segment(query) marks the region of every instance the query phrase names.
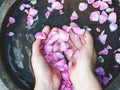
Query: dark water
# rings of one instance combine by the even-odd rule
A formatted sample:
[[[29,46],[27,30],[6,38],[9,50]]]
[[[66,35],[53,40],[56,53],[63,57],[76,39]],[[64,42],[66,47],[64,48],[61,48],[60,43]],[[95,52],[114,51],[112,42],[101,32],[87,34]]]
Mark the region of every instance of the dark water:
[[[77,11],[77,12],[79,15],[79,19],[76,21],[75,21],[78,25],[82,27],[87,26],[91,28],[92,28],[92,30],[91,34],[93,35],[95,43],[95,47],[97,52],[104,49],[109,43],[113,48],[107,56],[103,56],[105,60],[106,61],[102,64],[98,63],[97,61],[96,66],[97,67],[101,66],[105,68],[106,74],[111,73],[113,76],[114,79],[119,72],[120,68],[120,65],[118,69],[115,69],[113,68],[116,63],[115,61],[113,52],[120,47],[120,43],[118,39],[120,36],[120,28],[115,32],[111,33],[108,27],[109,23],[109,22],[104,23],[103,25],[99,25],[99,23],[89,21],[89,16],[90,12],[96,10],[90,6],[89,6],[87,10],[83,12],[80,12],[77,7],[80,1],[87,1],[85,0],[65,0],[64,8],[64,12],[66,12],[62,15],[59,15],[58,11],[54,11],[51,15],[46,21],[46,19],[44,15],[47,10],[45,6],[49,6],[48,2],[47,4],[47,0],[38,0],[38,4],[34,6],[38,11],[39,9],[38,17],[39,15],[39,20],[35,22],[31,28],[26,27],[26,19],[27,15],[19,10],[19,6],[23,3],[28,3],[30,2],[18,0],[10,9],[4,20],[1,33],[2,37],[1,44],[2,54],[3,62],[4,62],[7,69],[10,74],[11,78],[13,78],[19,85],[27,90],[33,89],[35,81],[34,82],[34,77],[30,63],[31,53],[32,43],[33,43],[35,39],[34,36],[36,32],[41,31],[44,26],[46,25],[50,25],[52,29],[52,27],[56,26],[61,28],[64,25],[69,25],[70,21],[70,19],[69,18],[73,10]],[[97,26],[101,28],[101,30],[104,30],[105,28],[105,31],[108,35],[107,41],[105,45],[102,45],[98,39],[98,32],[95,30]],[[16,19],[16,23],[7,28],[6,29],[6,25],[8,20],[9,15],[15,18]],[[118,16],[118,25],[120,25],[119,22],[120,14],[119,16],[120,10],[119,12],[120,8],[118,5],[118,4],[117,0],[114,0],[113,6],[115,7],[115,11],[117,12]],[[6,34],[11,31],[15,33],[15,35],[11,37],[10,37],[7,35]],[[103,88],[105,88],[104,84],[103,86],[102,84]]]

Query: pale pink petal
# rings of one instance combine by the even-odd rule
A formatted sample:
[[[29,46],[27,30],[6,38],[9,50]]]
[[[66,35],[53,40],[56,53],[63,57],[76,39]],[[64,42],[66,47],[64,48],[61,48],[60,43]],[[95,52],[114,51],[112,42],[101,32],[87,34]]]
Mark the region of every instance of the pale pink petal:
[[[70,79],[70,75],[67,73],[62,73],[63,80],[67,80],[66,81]],[[68,90],[70,89],[65,89]]]
[[[53,11],[53,8],[49,7],[47,7],[47,10],[51,12]]]
[[[41,39],[46,39],[46,36],[44,32],[39,32],[35,34],[35,38],[38,39],[36,38]]]
[[[59,10],[59,14],[61,15],[64,14],[63,10]]]
[[[25,4],[22,4],[19,9],[22,11],[25,9]]]
[[[95,2],[91,5],[95,8],[99,8],[100,6],[101,1],[97,1]]]
[[[117,20],[117,16],[116,12],[111,12],[108,17],[108,20],[112,23],[116,23]]]
[[[61,0],[61,2],[63,5],[65,1],[63,0]]]
[[[14,24],[15,23],[15,19],[13,17],[9,17],[9,24]]]
[[[30,7],[29,12],[28,14],[33,17],[36,15],[37,15],[38,12],[39,11],[33,8],[31,8]]]
[[[101,13],[99,20],[99,23],[102,24],[107,21],[108,16],[106,12],[104,11],[102,11],[102,15]]]
[[[60,46],[58,42],[55,42],[53,45],[53,52],[55,52],[59,50],[59,46]]]
[[[115,55],[115,59],[118,64],[120,64],[120,53],[116,53]]]
[[[53,2],[52,7],[52,8],[56,10],[60,10],[63,9],[63,4],[59,3],[61,2],[55,1],[57,2]]]
[[[53,3],[57,0],[48,0],[48,3]]]
[[[100,4],[100,10],[103,10],[109,8],[109,5],[105,2],[102,1]]]
[[[112,0],[101,0],[103,1],[109,3],[107,4],[112,4]]]
[[[88,4],[83,2],[79,3],[79,10],[82,11],[86,10],[88,8]]]
[[[63,54],[59,52],[55,52],[55,54],[58,58],[59,59],[63,59],[64,57],[64,55]]]
[[[72,49],[66,49],[65,53],[67,56],[67,57],[71,58],[73,56],[74,52]]]
[[[58,31],[59,33],[58,37],[59,35],[59,40],[62,41],[68,41],[69,37],[69,34],[63,30],[58,29],[60,30]]]
[[[27,19],[27,26],[32,26],[34,22],[34,20],[33,19],[29,19],[28,21]]]
[[[89,19],[90,17],[90,21],[98,21],[99,20],[100,12],[98,11],[93,11],[90,15]]]
[[[73,11],[73,12],[70,18],[71,21],[76,20],[78,19],[78,15],[76,11]]]
[[[111,32],[113,32],[117,30],[118,29],[118,25],[114,23],[111,23],[109,27]]]
[[[62,51],[67,51],[65,50],[69,48],[69,45],[67,43],[63,42],[61,43],[60,44],[60,49],[59,47],[60,51],[64,52]]]
[[[97,53],[100,55],[108,55],[109,52],[108,49],[105,48]]]
[[[47,11],[45,14],[46,19],[49,18],[49,17],[51,13],[50,11]]]
[[[98,26],[96,29],[97,32],[101,32],[100,28]]]
[[[59,38],[59,36],[57,35],[53,35],[53,37],[51,37],[51,38],[48,42],[48,44],[52,44],[58,40]]]
[[[45,47],[44,48],[45,52],[52,52],[53,46],[48,44],[47,44],[43,46]]]
[[[15,34],[12,32],[7,33],[8,36],[13,36]]]
[[[95,0],[87,0],[88,3],[91,4],[95,2]]]
[[[25,4],[25,8],[31,8],[31,5],[29,4]]]
[[[99,36],[98,38],[102,44],[105,44],[106,40],[108,35],[103,33],[106,31],[103,31]]]
[[[107,45],[107,48],[108,50],[111,49],[113,48],[109,45]]]

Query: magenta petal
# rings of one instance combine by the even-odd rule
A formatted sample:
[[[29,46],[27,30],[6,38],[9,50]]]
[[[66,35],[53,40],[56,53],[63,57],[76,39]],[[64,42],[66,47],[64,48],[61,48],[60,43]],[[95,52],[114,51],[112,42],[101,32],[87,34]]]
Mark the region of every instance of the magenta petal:
[[[73,11],[73,12],[70,18],[71,21],[76,20],[78,19],[78,15],[76,11]]]
[[[108,17],[108,20],[112,23],[116,23],[117,20],[117,16],[116,12],[111,12]]]
[[[100,4],[100,10],[103,10],[109,8],[109,7],[107,3],[102,1]]]
[[[62,73],[62,76],[64,80],[69,80],[70,78],[69,74],[67,73]],[[68,90],[69,90],[69,89],[65,89]],[[70,89],[70,90],[71,90],[72,89]]]
[[[97,54],[102,55],[108,55],[109,52],[108,49],[107,50],[106,48],[102,50]]]
[[[101,1],[97,1],[95,2],[91,5],[95,8],[99,8],[100,6]]]
[[[111,49],[113,48],[109,45],[107,45],[107,48],[108,50]]]
[[[27,19],[27,26],[32,26],[34,22],[34,20],[33,19],[29,19],[28,21]]]
[[[83,2],[82,1],[79,5],[79,10],[82,11],[86,10],[88,8],[88,4]]]
[[[35,38],[38,39],[36,38],[41,39],[46,39],[46,36],[44,32],[39,32],[37,34],[36,32]]]
[[[67,43],[63,42],[61,43],[60,44],[60,49],[59,47],[60,51],[64,52],[65,51],[66,51],[67,48],[68,50],[69,46]]]
[[[118,29],[118,25],[114,23],[111,23],[109,27],[111,32],[113,32],[117,30]]]
[[[47,10],[51,12],[53,11],[53,8],[49,7],[47,7]]]
[[[108,77],[104,77],[103,80],[103,84],[106,85],[109,83],[109,78]]]
[[[105,44],[106,40],[108,35],[103,33],[106,31],[103,31],[99,36],[98,38],[102,44]]]
[[[44,51],[47,52],[52,52],[53,47],[52,46],[52,45],[47,44],[45,45],[44,46]],[[41,33],[44,34],[42,35],[43,37],[43,38],[47,36],[43,36],[45,34]],[[42,37],[37,37],[40,39]]]
[[[104,76],[105,75],[105,71],[104,71],[103,67],[99,67],[95,69],[96,74],[100,76]]]
[[[63,54],[59,52],[55,52],[55,54],[58,58],[59,59],[63,59],[64,57],[64,55]]]
[[[53,2],[52,7],[52,8],[56,10],[60,10],[63,9],[63,4],[59,3],[61,2],[55,1],[57,2]]]
[[[108,16],[106,12],[104,11],[102,11],[102,15],[101,13],[99,20],[99,23],[102,24],[107,21]]]
[[[71,58],[73,56],[74,52],[72,49],[66,49],[65,53],[67,56],[67,57]]]
[[[38,11],[36,9],[32,8],[31,7],[28,14],[33,17],[36,15],[37,15]]]
[[[88,0],[86,1],[90,4],[94,3],[95,0]]]
[[[93,11],[90,15],[89,19],[90,17],[90,21],[98,21],[99,20],[100,12],[98,11]]]
[[[9,24],[14,24],[15,23],[15,19],[13,17],[9,17]]]
[[[120,53],[116,53],[115,55],[115,59],[118,64],[120,64]]]

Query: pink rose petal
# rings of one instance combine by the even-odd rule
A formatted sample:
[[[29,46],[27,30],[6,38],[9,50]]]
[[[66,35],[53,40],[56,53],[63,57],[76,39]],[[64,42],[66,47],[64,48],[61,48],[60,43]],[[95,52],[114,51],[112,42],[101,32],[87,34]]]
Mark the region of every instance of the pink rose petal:
[[[84,11],[88,8],[88,4],[83,2],[79,3],[79,9],[80,11]]]
[[[108,16],[106,12],[104,11],[102,11],[102,15],[101,13],[99,20],[99,23],[102,24],[107,21]]]
[[[46,36],[44,32],[39,32],[37,34],[36,32],[35,38],[38,39],[36,38],[41,39],[46,39]]]
[[[108,50],[111,49],[113,48],[109,45],[107,45],[107,48]]]
[[[95,8],[99,8],[100,6],[101,1],[97,1],[95,2],[91,5]]]
[[[85,29],[81,29],[80,27],[76,26],[72,28],[74,32],[75,33],[81,35],[83,35],[85,33]]]
[[[117,30],[118,29],[118,25],[114,23],[111,23],[109,27],[111,32],[113,32]]]
[[[100,4],[100,10],[103,10],[109,8],[109,5],[105,2],[102,1]]]
[[[53,3],[57,0],[48,0],[48,3]]]
[[[120,53],[116,53],[115,55],[115,59],[118,64],[120,64]]]
[[[96,74],[100,76],[104,76],[105,75],[105,71],[104,71],[103,67],[99,67],[95,69]]]
[[[116,12],[111,12],[108,17],[108,21],[110,21],[112,23],[116,23],[117,19],[117,15]]]
[[[25,4],[22,4],[19,9],[22,11],[25,9]]]
[[[103,33],[106,31],[103,31],[99,36],[98,38],[102,44],[105,44],[106,40],[108,35]]]
[[[46,19],[48,19],[51,13],[50,11],[47,11],[45,14]]]
[[[9,17],[9,24],[14,24],[15,23],[15,19],[13,17]]]
[[[108,55],[109,52],[108,49],[105,48],[97,53],[100,55]]]
[[[59,52],[55,52],[55,54],[58,58],[59,59],[63,59],[64,57],[64,55],[63,54]]]
[[[103,80],[103,84],[106,85],[109,83],[109,78],[108,77],[104,77]]]
[[[30,7],[28,15],[32,16],[33,18],[36,14],[37,16],[38,11],[36,9],[32,8],[31,8]]]
[[[13,36],[15,34],[12,32],[7,33],[8,36]]]
[[[98,21],[99,20],[100,12],[98,11],[93,11],[90,15],[89,19],[90,17],[90,21]]]
[[[34,20],[33,19],[29,19],[28,21],[27,19],[27,26],[32,26],[34,22]]]
[[[101,32],[100,28],[98,26],[96,29],[97,32]]]
[[[73,11],[73,12],[70,18],[71,21],[76,20],[78,19],[78,15],[76,11]]]
[[[55,1],[57,2],[53,2],[52,7],[52,8],[56,10],[60,10],[63,9],[63,4],[59,3],[61,2]]]
[[[94,3],[95,0],[88,0],[86,1],[90,4]]]
[[[51,12],[53,11],[53,8],[49,7],[47,7],[47,10]]]

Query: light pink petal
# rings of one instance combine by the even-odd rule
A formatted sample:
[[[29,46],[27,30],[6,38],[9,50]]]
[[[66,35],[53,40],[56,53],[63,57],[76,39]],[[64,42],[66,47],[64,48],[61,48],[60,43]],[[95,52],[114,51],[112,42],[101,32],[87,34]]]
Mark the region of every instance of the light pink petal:
[[[115,59],[118,64],[120,64],[120,53],[116,53],[115,55]]]
[[[118,25],[114,23],[111,23],[109,27],[111,32],[113,32],[117,30],[118,29]]]
[[[78,34],[78,33],[81,29],[81,28],[77,26],[73,26],[75,27],[72,27],[72,29],[74,32],[74,33]]]
[[[51,12],[53,11],[53,8],[49,7],[47,7],[47,10]]]
[[[102,24],[107,21],[108,16],[106,12],[104,11],[102,11],[102,15],[101,13],[99,20],[99,23]]]
[[[79,10],[82,11],[86,10],[88,8],[88,4],[83,2],[79,3]]]
[[[36,38],[41,39],[46,39],[46,36],[44,32],[39,32],[35,34],[35,38],[38,39]]]
[[[116,23],[117,20],[117,16],[116,12],[111,12],[108,17],[108,20],[112,23]]]
[[[65,53],[67,56],[67,57],[71,58],[73,56],[74,52],[72,49],[66,49]]]
[[[67,73],[62,73],[62,75],[63,79],[67,81],[68,80],[70,79],[70,75]],[[65,89],[68,90],[70,89]]]
[[[108,35],[103,33],[105,32],[103,31],[99,36],[98,38],[102,44],[106,44],[105,43]]]
[[[52,3],[56,2],[56,0],[48,0],[48,3]]]
[[[100,6],[101,1],[97,1],[95,2],[91,5],[95,8],[99,8]]]
[[[19,9],[22,11],[25,9],[25,4],[22,4]]]
[[[63,10],[59,10],[59,14],[61,15],[64,14]]]
[[[47,11],[45,14],[46,19],[49,18],[49,17],[51,13],[50,11]]]
[[[52,44],[58,40],[59,38],[59,36],[57,35],[55,35],[52,37],[51,38],[48,42],[48,44]]]
[[[36,15],[37,15],[38,12],[39,11],[33,8],[30,8],[29,13],[28,14],[33,17]]]
[[[69,37],[69,34],[63,30],[60,30],[59,28],[59,33],[58,37],[59,35],[59,40],[62,41],[68,41]]]
[[[108,50],[111,49],[113,48],[109,45],[107,45],[107,48]]]
[[[109,5],[105,2],[102,1],[100,4],[100,10],[103,10],[109,8]]]
[[[54,67],[59,70],[62,71],[64,70],[64,67],[63,67],[66,63],[65,59],[63,59],[59,61],[54,64]]]
[[[90,15],[89,19],[90,17],[90,21],[98,21],[99,20],[100,12],[98,11],[93,11]]]
[[[13,17],[9,17],[9,24],[14,24],[15,23],[15,19]]]
[[[65,1],[63,0],[61,0],[61,2],[63,5]]]
[[[57,2],[53,2],[52,7],[52,8],[56,10],[60,10],[63,9],[63,4],[59,3],[61,2],[55,1]]]
[[[104,48],[106,49],[104,49],[97,53],[100,55],[108,55],[109,52],[108,49]]]
[[[64,57],[64,55],[63,54],[59,52],[55,52],[55,54],[58,58],[59,59],[63,59]]]
[[[25,8],[31,8],[31,5],[29,4],[25,4]]]
[[[107,4],[112,4],[112,0],[101,0],[103,1],[109,3]]]
[[[96,29],[97,32],[101,32],[100,28],[98,26]]]
[[[87,0],[88,3],[91,4],[95,2],[95,0]]]
[[[69,48],[69,45],[67,43],[63,42],[61,43],[60,44],[60,49],[59,47],[60,51],[64,52],[62,51],[67,51],[65,50]]]
[[[44,44],[44,51],[47,52],[52,52],[53,46],[51,45],[46,44],[45,46]]]
[[[7,33],[8,36],[13,36],[15,34],[12,32]]]
[[[59,50],[59,46],[60,46],[58,42],[55,42],[53,45],[53,52],[55,52]]]
[[[78,15],[76,11],[73,11],[73,12],[70,18],[71,21],[76,20],[78,19]]]
[[[34,22],[34,20],[33,19],[29,19],[28,21],[27,19],[27,26],[32,26]]]

